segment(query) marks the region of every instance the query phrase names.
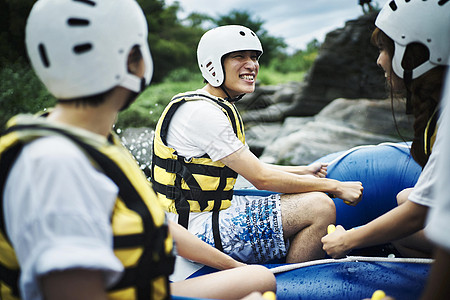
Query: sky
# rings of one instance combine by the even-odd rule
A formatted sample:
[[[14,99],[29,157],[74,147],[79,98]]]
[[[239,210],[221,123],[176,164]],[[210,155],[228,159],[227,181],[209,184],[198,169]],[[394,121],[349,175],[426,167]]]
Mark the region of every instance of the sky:
[[[362,9],[357,0],[249,0],[245,1],[239,0],[213,1],[209,0],[178,0],[180,4],[181,8],[178,18],[182,19],[193,12],[202,13],[206,14],[214,18],[226,14],[232,10],[247,11],[253,16],[253,19],[261,19],[264,23],[263,27],[270,35],[283,38],[288,46],[287,51],[291,53],[297,50],[301,50],[306,49],[306,45],[315,38],[321,42],[324,40],[326,33],[344,26],[346,21],[358,18],[362,13]],[[377,4],[382,7],[388,0],[372,0],[372,3]],[[164,0],[168,6],[177,0]]]

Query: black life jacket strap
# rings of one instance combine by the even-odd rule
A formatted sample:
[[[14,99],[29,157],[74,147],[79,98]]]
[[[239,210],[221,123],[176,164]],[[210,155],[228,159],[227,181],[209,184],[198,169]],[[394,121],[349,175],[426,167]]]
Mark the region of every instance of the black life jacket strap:
[[[158,230],[153,223],[153,218],[146,205],[127,177],[113,161],[96,149],[79,141],[77,141],[99,165],[105,173],[119,188],[119,196],[128,208],[139,214],[142,218],[146,237],[145,239],[144,248],[140,261],[136,268],[139,276],[135,277],[132,285],[137,287],[137,296],[138,300],[145,299],[150,299],[152,294],[152,288],[150,283],[151,279],[161,275],[155,265],[159,263],[153,261],[154,254],[158,254],[159,259],[166,264],[171,260],[165,253],[163,247],[164,243],[155,241],[155,234]],[[173,264],[166,265],[170,270],[170,274],[173,270]],[[159,230],[164,230],[162,226]],[[155,247],[161,247],[156,250]],[[125,275],[122,280],[126,277]]]
[[[3,198],[4,190],[7,178],[13,164],[17,158],[23,147],[23,144],[19,142],[1,154],[0,161],[0,230],[8,241],[10,242],[9,238],[6,232],[6,226],[4,218],[4,211]]]
[[[152,184],[155,191],[166,196],[166,198],[177,201],[176,200],[182,197],[190,201],[198,201],[190,198],[191,194],[190,190],[182,190],[175,186],[168,186],[152,180]],[[202,191],[204,201],[206,202],[216,199],[227,199],[231,200],[233,195],[233,190],[225,191],[219,191],[213,190],[215,191]],[[221,205],[220,201],[214,201],[215,205],[220,208]]]
[[[212,213],[212,224],[213,236],[215,245],[215,249],[216,248],[222,252],[223,252],[223,247],[220,235],[219,220],[219,215],[220,211],[218,210],[214,210]]]
[[[3,281],[10,289],[11,287],[11,294],[20,299],[19,286],[20,271],[11,270],[0,264],[0,281]]]

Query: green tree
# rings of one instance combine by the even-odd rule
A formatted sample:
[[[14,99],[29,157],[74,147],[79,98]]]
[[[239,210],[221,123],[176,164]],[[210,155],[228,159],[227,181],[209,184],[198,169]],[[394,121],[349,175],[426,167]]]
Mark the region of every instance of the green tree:
[[[154,62],[154,69],[153,82],[161,82],[167,74],[174,70],[182,67],[192,69],[196,68],[196,54],[191,50],[196,48],[196,43],[203,33],[203,29],[196,27],[187,27],[181,24],[176,15],[180,9],[179,3],[177,2],[170,6],[166,6],[164,0],[138,0],[146,16],[149,27],[149,42]]]
[[[13,62],[21,58],[25,58],[26,54],[24,42],[25,36],[25,28],[26,20],[35,1],[33,0],[0,0],[0,66],[2,67],[11,62]]]
[[[277,56],[270,61],[270,67],[279,72],[286,73],[303,71],[304,72],[309,70],[317,56],[320,44],[316,38],[308,43],[305,50],[299,50],[294,53],[290,55],[283,53],[278,54]]]

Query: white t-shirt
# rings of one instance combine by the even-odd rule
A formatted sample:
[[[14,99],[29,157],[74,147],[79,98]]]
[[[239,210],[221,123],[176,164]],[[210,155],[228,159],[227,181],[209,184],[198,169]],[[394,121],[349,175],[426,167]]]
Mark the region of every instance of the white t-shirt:
[[[437,142],[439,139],[439,144],[434,146],[433,149],[438,148],[441,154],[437,158],[436,174],[433,175],[436,179],[435,188],[435,205],[430,211],[427,219],[428,224],[425,230],[427,236],[434,242],[448,251],[450,251],[450,230],[448,229],[450,221],[450,136],[449,128],[450,124],[450,74],[447,74],[446,84],[442,99],[443,107],[441,118],[441,122],[439,125],[439,130],[437,134]]]
[[[422,171],[416,184],[410,194],[408,198],[412,202],[429,207],[433,207],[435,203],[434,191],[434,187],[436,182],[439,178],[437,175],[438,164],[437,162],[438,158],[441,154],[440,146],[439,148],[438,145],[441,142],[437,136],[435,143],[434,143],[432,152],[429,158],[427,163]],[[441,127],[440,125],[437,135],[438,137]]]
[[[178,154],[186,158],[199,157],[207,153],[213,161],[219,160],[235,152],[244,146],[242,142],[237,138],[228,119],[221,109],[209,101],[197,100],[199,101],[188,101],[179,107],[175,113],[170,123],[167,136],[167,142],[168,146],[174,148]],[[210,97],[214,97],[205,91],[200,89],[195,92]]]
[[[56,136],[41,138],[26,145],[13,166],[6,182],[4,193],[4,213],[7,233],[10,238],[21,266],[20,286],[23,299],[42,299],[38,277],[52,271],[78,268],[103,270],[106,286],[110,286],[118,280],[124,268],[113,252],[112,231],[110,223],[110,217],[119,188],[106,176],[96,170],[77,146],[65,138]]]

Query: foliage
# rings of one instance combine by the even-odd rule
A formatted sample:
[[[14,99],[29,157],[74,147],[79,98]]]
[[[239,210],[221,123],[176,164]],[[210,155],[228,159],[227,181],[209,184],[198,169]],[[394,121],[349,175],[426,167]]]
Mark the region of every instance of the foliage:
[[[16,61],[17,59],[26,57],[26,53],[24,45],[26,19],[28,16],[32,6],[35,1],[31,0],[0,0],[0,66],[4,65],[8,62]]]
[[[310,69],[315,60],[317,56],[320,45],[318,41],[315,39],[308,44],[306,50],[300,50],[291,55],[283,53],[277,54],[279,55],[270,61],[270,67],[276,71],[286,73],[293,72],[297,72],[301,71],[304,72]]]
[[[297,81],[302,81],[305,75],[305,72],[301,71],[280,72],[272,67],[268,67],[270,68],[265,68],[258,73],[258,79],[261,85],[276,85],[284,83]]]
[[[270,36],[263,26],[265,22],[245,11],[233,10],[216,18],[203,14],[194,13],[184,20],[179,20],[177,14],[180,9],[179,1],[168,7],[163,0],[137,0],[141,6],[149,24],[149,41],[154,63],[154,72],[151,87],[146,90],[128,110],[120,114],[118,124],[123,128],[130,126],[154,126],[162,110],[173,95],[179,92],[196,89],[202,86],[202,79],[196,63],[196,49],[198,41],[205,30],[205,24],[212,26],[231,24],[241,24],[250,28],[258,34],[264,47],[264,54],[261,59],[262,70],[258,78],[262,84],[275,84],[293,80],[300,80],[316,55],[312,50],[300,51],[291,56],[285,53],[286,44],[282,38]],[[3,126],[8,119],[15,114],[23,112],[36,112],[53,105],[54,100],[37,78],[31,68],[27,58],[24,41],[26,20],[35,0],[0,0],[0,126]]]
[[[192,70],[196,69],[196,53],[192,49],[196,49],[197,43],[204,31],[203,29],[193,26],[188,27],[181,24],[177,17],[177,13],[180,8],[178,2],[166,7],[163,0],[138,0],[147,18],[149,26],[149,41],[154,63],[154,69],[153,82],[161,82],[165,76],[173,70],[183,67]]]
[[[166,79],[164,83],[151,84],[128,109],[120,113],[118,119],[116,126],[117,128],[140,127],[147,127],[154,128],[162,112],[172,97],[181,92],[193,90],[203,87],[203,80],[199,72],[195,72],[186,77],[189,81],[170,81],[170,76]],[[183,69],[178,72],[181,73],[187,74],[187,70]],[[174,77],[179,75],[170,75]],[[177,71],[172,74],[178,73]]]
[[[8,119],[19,113],[35,113],[52,106],[55,102],[54,98],[50,95],[32,70],[22,60],[15,63],[4,67],[0,71],[1,88],[0,91],[0,125],[2,130]]]

